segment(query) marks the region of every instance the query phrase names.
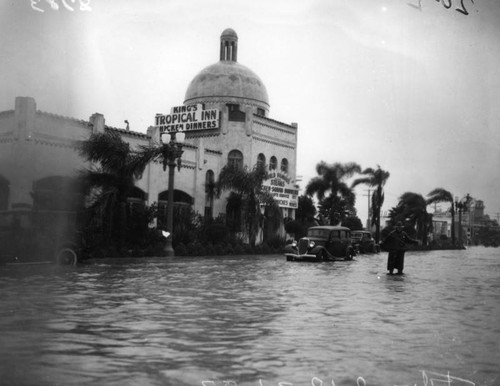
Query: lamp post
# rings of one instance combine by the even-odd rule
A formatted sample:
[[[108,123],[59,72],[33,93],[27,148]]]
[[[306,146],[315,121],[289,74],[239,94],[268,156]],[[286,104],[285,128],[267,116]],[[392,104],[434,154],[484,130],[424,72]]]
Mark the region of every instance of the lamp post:
[[[166,229],[169,234],[166,239],[166,243],[164,249],[166,256],[174,256],[175,254],[172,244],[173,230],[173,214],[174,192],[174,185],[175,167],[177,167],[180,172],[181,162],[181,157],[183,153],[182,147],[185,136],[184,132],[172,132],[168,133],[161,133],[160,138],[162,142],[163,152],[163,168],[165,172],[167,165],[168,167],[168,192],[167,215],[167,225]],[[163,135],[170,134],[170,142],[163,142]]]

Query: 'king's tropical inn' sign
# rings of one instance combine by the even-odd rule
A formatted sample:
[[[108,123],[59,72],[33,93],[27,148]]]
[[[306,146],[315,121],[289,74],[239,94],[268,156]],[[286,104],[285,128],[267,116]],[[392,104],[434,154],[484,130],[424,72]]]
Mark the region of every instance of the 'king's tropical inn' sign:
[[[216,129],[220,127],[220,110],[216,109],[204,109],[204,105],[200,104],[188,105],[173,107],[171,109],[171,114],[165,115],[157,114],[155,118],[155,126],[159,127],[161,133],[181,132],[203,130]]]

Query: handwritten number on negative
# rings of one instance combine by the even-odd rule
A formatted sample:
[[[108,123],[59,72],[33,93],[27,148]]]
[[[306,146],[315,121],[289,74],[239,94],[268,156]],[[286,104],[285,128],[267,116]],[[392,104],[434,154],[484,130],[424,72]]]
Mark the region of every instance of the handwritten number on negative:
[[[461,13],[465,15],[469,15],[469,13],[466,8],[464,2],[464,0],[460,0],[460,7],[455,8],[456,11]],[[442,2],[443,6],[447,9],[451,8],[452,6],[452,0],[434,0],[437,2]],[[472,4],[474,4],[474,0],[470,0]]]
[[[465,15],[468,15],[469,14],[464,5],[464,0],[460,0],[461,2],[461,10],[460,8],[456,8],[457,11]],[[474,4],[474,1],[473,0],[469,0],[473,3],[471,4]]]

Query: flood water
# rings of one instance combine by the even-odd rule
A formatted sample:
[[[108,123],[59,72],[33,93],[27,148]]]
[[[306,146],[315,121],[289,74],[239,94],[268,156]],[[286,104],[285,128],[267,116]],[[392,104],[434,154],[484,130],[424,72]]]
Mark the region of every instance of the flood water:
[[[40,266],[0,266],[0,385],[208,385],[212,386],[327,385],[487,385],[500,385],[500,249],[474,247],[463,251],[408,252],[405,263],[405,276],[388,276],[385,269],[387,253],[357,256],[354,261],[329,263],[292,263],[277,255],[163,259],[112,260],[74,267]]]

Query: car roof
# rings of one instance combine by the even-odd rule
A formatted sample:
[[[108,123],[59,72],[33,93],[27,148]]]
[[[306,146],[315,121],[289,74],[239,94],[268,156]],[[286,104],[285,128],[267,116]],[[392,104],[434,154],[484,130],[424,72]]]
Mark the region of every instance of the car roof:
[[[313,226],[315,227],[310,227],[309,230],[314,229],[335,230],[349,230],[350,232],[350,228],[345,227],[341,226]]]
[[[371,234],[371,232],[367,231],[360,230],[356,230],[354,231],[350,231],[353,233],[357,233],[364,234],[362,233],[367,234]]]

